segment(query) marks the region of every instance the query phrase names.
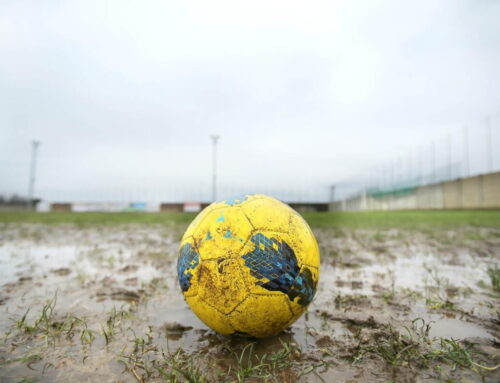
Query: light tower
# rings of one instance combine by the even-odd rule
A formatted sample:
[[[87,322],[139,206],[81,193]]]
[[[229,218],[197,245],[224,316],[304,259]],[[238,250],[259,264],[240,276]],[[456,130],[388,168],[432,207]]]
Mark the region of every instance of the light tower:
[[[35,181],[36,165],[36,158],[38,147],[40,143],[40,141],[33,140],[32,143],[30,173],[28,192],[28,200],[27,205],[29,211],[33,208],[33,201]]]

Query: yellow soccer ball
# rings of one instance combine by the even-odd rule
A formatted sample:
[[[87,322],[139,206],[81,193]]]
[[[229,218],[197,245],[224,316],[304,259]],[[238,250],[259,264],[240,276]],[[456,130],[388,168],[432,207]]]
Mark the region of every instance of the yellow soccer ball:
[[[319,276],[320,257],[317,242],[310,228],[300,215],[287,205],[271,197],[256,194],[242,196],[211,204],[200,213],[189,226],[181,241],[177,266],[179,283],[185,299],[193,311],[207,326],[224,335],[243,334],[255,337],[265,337],[277,333],[297,320],[311,302],[315,294]]]

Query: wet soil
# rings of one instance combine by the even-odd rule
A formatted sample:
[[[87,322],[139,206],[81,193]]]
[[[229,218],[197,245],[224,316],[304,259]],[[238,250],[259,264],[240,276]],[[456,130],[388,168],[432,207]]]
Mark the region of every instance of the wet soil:
[[[0,382],[32,382],[103,381],[112,382],[201,381],[354,382],[393,382],[446,381],[496,382],[500,380],[500,295],[492,284],[491,271],[500,268],[500,230],[483,228],[431,231],[315,229],[322,256],[320,282],[317,294],[307,313],[289,328],[274,337],[259,340],[240,337],[223,337],[213,332],[197,319],[183,300],[176,279],[176,253],[182,228],[156,225],[89,227],[84,228],[68,225],[5,224],[0,229]]]

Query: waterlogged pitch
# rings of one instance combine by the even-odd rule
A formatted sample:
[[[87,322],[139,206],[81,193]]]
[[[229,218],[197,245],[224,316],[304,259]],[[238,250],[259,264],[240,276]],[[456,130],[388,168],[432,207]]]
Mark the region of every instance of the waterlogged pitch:
[[[71,381],[140,382],[236,382],[373,382],[500,382],[500,329],[498,325],[498,308],[500,304],[500,212],[429,212],[324,213],[307,214],[321,250],[321,277],[316,288],[317,292],[305,315],[277,335],[260,339],[218,336],[199,321],[180,294],[177,273],[179,239],[194,216],[189,214],[113,213],[0,213],[0,382],[66,382]],[[243,261],[238,268],[241,274],[246,268]],[[190,288],[196,281],[191,276]]]
[[[308,225],[298,213],[280,201],[264,195],[246,195],[210,205],[197,216],[188,228],[181,241],[177,268],[180,287],[187,302],[195,314],[212,329],[222,334],[244,334],[256,337],[265,337],[277,333],[297,320],[311,302],[315,294],[319,276],[320,257],[317,242]]]

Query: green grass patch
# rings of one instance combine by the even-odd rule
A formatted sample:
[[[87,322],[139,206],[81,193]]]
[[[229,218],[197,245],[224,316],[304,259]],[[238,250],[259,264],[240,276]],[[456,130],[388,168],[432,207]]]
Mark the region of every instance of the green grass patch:
[[[488,270],[488,274],[490,278],[492,287],[495,291],[500,292],[500,268],[494,267],[496,268],[489,268]]]
[[[28,223],[51,224],[74,224],[78,226],[118,225],[123,224],[157,224],[170,225],[174,224],[187,226],[193,220],[196,215],[195,213],[158,213],[126,212],[109,213],[101,212],[83,212],[79,213],[71,212],[46,212],[42,213],[30,212],[0,212],[0,223]]]
[[[474,227],[500,228],[500,211],[491,211],[479,210],[477,211],[413,211],[339,212],[326,213],[322,212],[313,212],[303,213],[304,217],[312,227],[323,228],[350,228],[355,229],[362,228],[385,229],[394,228],[423,230],[446,229],[452,229],[469,226]],[[0,212],[0,223],[30,223],[53,224],[74,224],[80,226],[113,225],[126,224],[158,224],[187,226],[195,217],[196,213],[153,213],[131,212],[110,213],[90,212],[86,213],[56,212],[39,213],[31,212]]]
[[[395,228],[425,230],[434,229],[452,229],[470,226],[475,227],[500,228],[500,211],[494,210],[489,211],[483,210],[475,211],[385,211],[363,212],[344,212],[322,213],[304,213],[304,217],[309,223],[313,227],[362,228]]]

